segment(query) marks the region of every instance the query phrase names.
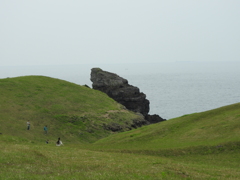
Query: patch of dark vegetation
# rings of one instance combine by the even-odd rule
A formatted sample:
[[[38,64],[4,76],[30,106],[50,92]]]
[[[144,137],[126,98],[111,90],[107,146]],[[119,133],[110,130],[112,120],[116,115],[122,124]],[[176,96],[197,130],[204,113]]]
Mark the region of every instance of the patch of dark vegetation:
[[[149,123],[150,122],[140,119],[135,119],[134,118],[133,123],[131,126],[132,128],[136,128],[141,127],[144,125],[148,125]]]
[[[75,125],[81,125],[89,119],[85,116],[80,116],[72,115],[72,116],[61,114],[59,115],[55,115],[54,117],[55,119],[64,123],[71,123]]]
[[[89,133],[94,133],[94,130],[92,128],[88,128],[86,131]]]
[[[105,125],[107,124],[103,124],[103,128],[106,130],[109,130],[115,132],[121,131],[123,128],[123,126],[117,123],[114,122],[112,123]]]
[[[113,122],[106,124],[104,122],[103,127],[103,129],[114,132],[121,132],[130,130],[135,129],[139,127],[143,127],[141,126],[149,124],[147,121],[142,118],[137,118],[139,119],[133,119],[132,122],[126,122],[122,124],[116,123],[117,122]]]

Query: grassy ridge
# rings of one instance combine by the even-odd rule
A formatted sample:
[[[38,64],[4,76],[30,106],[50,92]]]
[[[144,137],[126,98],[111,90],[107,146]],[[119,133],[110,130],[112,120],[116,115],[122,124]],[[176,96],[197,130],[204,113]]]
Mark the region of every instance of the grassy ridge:
[[[114,122],[124,125],[125,123],[131,124],[132,120],[138,117],[133,113],[123,109],[123,107],[105,94],[101,92],[89,88],[65,81],[48,77],[40,76],[25,76],[23,77],[0,79],[0,123],[2,124],[0,128],[0,133],[16,136],[32,140],[33,141],[41,141],[46,138],[43,133],[43,127],[47,124],[49,131],[48,138],[56,140],[55,139],[59,136],[65,139],[65,141],[82,141],[91,142],[106,136],[111,132],[103,130],[103,124],[110,124]],[[31,125],[30,131],[26,131],[26,121],[30,121]]]
[[[200,113],[196,113],[169,120],[161,123],[143,127],[132,131],[125,132],[107,137],[98,141],[94,144],[107,148],[126,149],[136,150],[140,149],[153,150],[163,149],[178,148],[185,148],[195,146],[202,146],[206,145],[213,146],[220,145],[223,143],[240,141],[240,103],[235,104],[208,111]]]

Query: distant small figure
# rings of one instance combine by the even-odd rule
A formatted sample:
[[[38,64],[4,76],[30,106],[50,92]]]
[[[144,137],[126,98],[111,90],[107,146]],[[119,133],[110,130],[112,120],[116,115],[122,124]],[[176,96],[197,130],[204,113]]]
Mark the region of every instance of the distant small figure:
[[[30,122],[28,120],[27,125],[27,130],[30,130]]]
[[[63,145],[62,140],[61,142],[60,138],[59,136],[57,143],[56,141],[56,146],[60,146]]]
[[[48,125],[44,126],[44,134],[47,134],[48,133],[48,129],[47,126]]]
[[[49,140],[46,140],[46,144],[50,143],[49,142]]]

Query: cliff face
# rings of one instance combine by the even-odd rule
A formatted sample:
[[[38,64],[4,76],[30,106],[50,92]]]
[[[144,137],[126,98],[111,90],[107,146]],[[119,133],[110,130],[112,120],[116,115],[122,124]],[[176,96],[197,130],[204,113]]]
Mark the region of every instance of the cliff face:
[[[128,109],[132,111],[141,113],[144,117],[148,114],[149,110],[149,102],[146,98],[146,95],[140,92],[139,88],[133,86],[128,84],[128,81],[125,79],[120,77],[116,74],[104,71],[99,68],[93,68],[91,72],[91,80],[93,83],[92,85],[93,89],[99,90],[105,93],[116,101],[123,105]]]
[[[129,85],[127,80],[121,77],[116,74],[105,71],[99,68],[93,68],[91,71],[91,80],[93,83],[92,85],[93,89],[102,91],[119,103],[123,105],[129,110],[140,113],[145,117],[145,119],[151,123],[154,123],[159,122],[165,120],[163,119],[157,115],[149,115],[149,100],[146,99],[146,95],[144,93],[140,92],[139,88],[131,85]]]

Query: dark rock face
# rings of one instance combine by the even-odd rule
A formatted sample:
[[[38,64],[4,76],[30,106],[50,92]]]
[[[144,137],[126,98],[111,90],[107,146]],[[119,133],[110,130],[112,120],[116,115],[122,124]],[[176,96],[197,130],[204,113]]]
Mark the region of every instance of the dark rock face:
[[[127,80],[121,77],[116,74],[105,71],[99,68],[93,68],[91,71],[91,80],[93,83],[92,85],[93,89],[102,91],[119,103],[123,105],[129,110],[140,113],[144,116],[147,121],[151,123],[155,123],[165,120],[163,119],[157,115],[150,115],[148,114],[149,110],[149,100],[146,99],[146,95],[144,93],[140,92],[139,88],[131,85],[129,85]]]
[[[163,121],[167,120],[166,119],[162,119],[159,115],[153,114],[155,115],[149,115],[145,116],[145,118],[150,124],[157,123]]]
[[[99,68],[93,68],[91,74],[91,78],[93,89],[99,90],[105,93],[116,101],[123,105],[128,109],[132,111],[141,113],[145,116],[148,114],[149,110],[149,102],[146,98],[146,95],[140,92],[139,88],[129,85],[127,80],[118,76],[118,75],[109,72],[103,71]]]

